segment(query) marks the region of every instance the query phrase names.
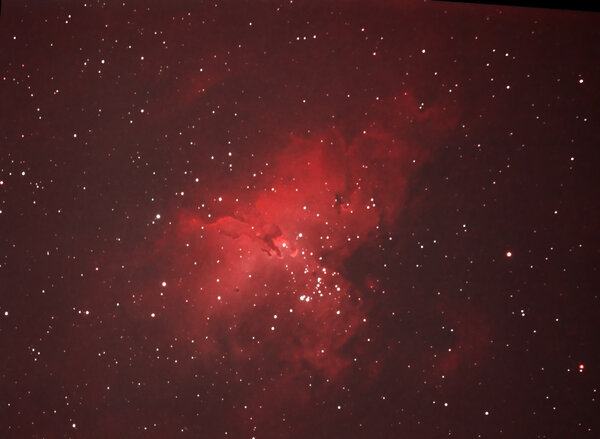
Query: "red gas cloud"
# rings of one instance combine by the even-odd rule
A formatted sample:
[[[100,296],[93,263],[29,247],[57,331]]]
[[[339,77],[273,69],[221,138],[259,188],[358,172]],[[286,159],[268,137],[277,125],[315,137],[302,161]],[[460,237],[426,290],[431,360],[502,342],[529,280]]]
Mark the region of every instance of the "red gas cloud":
[[[375,105],[372,113],[377,122],[350,139],[335,128],[326,128],[303,137],[290,135],[284,148],[268,148],[262,157],[254,157],[257,169],[245,178],[239,176],[225,184],[217,178],[195,193],[191,187],[187,196],[201,200],[195,208],[177,209],[174,232],[167,234],[155,250],[156,257],[170,261],[173,266],[168,294],[185,298],[187,310],[182,317],[188,335],[203,353],[224,354],[236,365],[252,364],[276,378],[284,370],[293,376],[321,376],[329,380],[342,378],[351,371],[356,354],[367,341],[369,307],[365,298],[376,290],[379,281],[370,274],[358,279],[350,275],[347,261],[363,246],[373,246],[386,235],[405,209],[410,178],[427,157],[427,148],[409,140],[417,125],[431,125],[431,133],[440,132],[442,110],[421,113],[414,99],[405,96]]]

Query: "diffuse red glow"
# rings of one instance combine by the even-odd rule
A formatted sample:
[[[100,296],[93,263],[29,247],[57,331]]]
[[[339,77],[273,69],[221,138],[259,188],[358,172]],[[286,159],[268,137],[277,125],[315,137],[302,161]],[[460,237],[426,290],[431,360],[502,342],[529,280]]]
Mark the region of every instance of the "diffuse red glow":
[[[239,361],[266,357],[296,374],[317,374],[333,378],[345,373],[354,360],[353,350],[360,349],[356,343],[369,342],[362,332],[366,326],[368,310],[364,297],[377,291],[378,280],[369,275],[358,281],[347,276],[346,261],[362,246],[376,243],[396,221],[405,207],[409,179],[427,157],[426,148],[408,141],[416,125],[426,125],[433,134],[446,131],[447,122],[441,123],[441,110],[420,111],[414,99],[407,95],[377,103],[373,109],[374,120],[368,129],[348,140],[335,128],[322,129],[304,137],[291,135],[286,145],[274,154],[271,147],[262,158],[253,158],[262,170],[254,172],[250,182],[238,179],[220,187],[217,180],[200,190],[198,199],[211,200],[198,208],[177,211],[176,234],[167,236],[156,253],[172,261],[176,271],[182,271],[177,290],[183,293],[190,303],[188,332],[191,337],[204,338],[203,349],[228,352]]]
[[[341,274],[344,261],[360,245],[376,238],[401,210],[410,163],[405,152],[389,146],[390,136],[361,137],[359,141],[347,146],[341,137],[333,132],[302,138],[293,137],[269,167],[269,174],[262,177],[251,194],[226,194],[225,199],[244,199],[229,214],[209,217],[203,212],[181,211],[173,246],[189,248],[186,253],[173,255],[178,265],[190,267],[192,276],[185,286],[190,289],[199,334],[208,331],[207,318],[225,320],[234,326],[241,321],[248,322],[243,334],[231,332],[230,344],[245,346],[237,349],[244,356],[261,356],[261,345],[251,342],[268,337],[280,339],[275,355],[297,373],[320,373],[330,378],[337,376],[351,361],[351,357],[340,353],[345,345],[360,329],[365,319],[365,311],[361,296],[365,286],[354,284]],[[246,345],[240,340],[248,337]]]

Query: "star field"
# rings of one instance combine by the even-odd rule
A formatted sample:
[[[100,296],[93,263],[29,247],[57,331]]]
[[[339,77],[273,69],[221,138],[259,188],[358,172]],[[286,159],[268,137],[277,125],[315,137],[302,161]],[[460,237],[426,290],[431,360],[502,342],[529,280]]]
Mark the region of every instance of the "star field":
[[[297,1],[246,2],[7,2],[0,21],[0,328],[0,438],[521,438],[595,438],[598,433],[598,357],[595,332],[598,316],[598,177],[599,27],[596,13],[409,0],[365,2]]]

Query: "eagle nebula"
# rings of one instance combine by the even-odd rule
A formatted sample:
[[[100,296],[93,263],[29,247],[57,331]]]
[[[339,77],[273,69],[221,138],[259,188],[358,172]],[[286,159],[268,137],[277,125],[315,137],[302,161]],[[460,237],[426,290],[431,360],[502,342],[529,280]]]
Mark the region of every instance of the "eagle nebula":
[[[457,118],[444,108],[422,112],[409,94],[389,98],[389,102],[375,102],[370,109],[377,117],[357,134],[345,136],[333,125],[318,127],[305,135],[289,134],[276,140],[266,139],[270,146],[254,156],[259,165],[255,170],[204,176],[185,189],[184,195],[196,204],[168,212],[172,220],[158,240],[153,241],[145,263],[160,267],[166,264],[170,270],[157,272],[139,296],[141,319],[152,315],[169,333],[179,324],[188,341],[186,354],[203,359],[197,373],[211,373],[215,356],[227,376],[234,373],[240,401],[256,425],[276,415],[292,419],[312,411],[311,402],[324,392],[351,386],[367,387],[378,378],[379,360],[372,355],[380,348],[375,341],[381,328],[371,322],[371,310],[379,295],[402,293],[393,288],[386,291],[386,281],[394,272],[384,261],[375,266],[361,262],[382,251],[401,251],[398,223],[408,209],[418,209],[418,203],[410,198],[410,179],[427,160],[435,146],[417,141],[411,134],[421,129],[443,139]],[[340,410],[343,398],[319,415],[332,416],[328,409]],[[234,155],[225,151],[225,161]]]

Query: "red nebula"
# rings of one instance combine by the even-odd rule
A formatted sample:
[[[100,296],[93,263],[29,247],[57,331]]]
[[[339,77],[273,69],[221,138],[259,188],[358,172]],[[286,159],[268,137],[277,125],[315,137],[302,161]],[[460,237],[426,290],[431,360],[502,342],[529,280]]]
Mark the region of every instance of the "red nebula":
[[[413,123],[432,125],[431,133],[438,132],[440,111],[419,112],[413,99],[403,97],[386,104],[378,103],[373,113],[378,122],[349,140],[335,128],[322,129],[304,137],[290,135],[284,147],[267,149],[252,160],[256,165],[244,180],[239,173],[232,179],[203,177],[205,183],[186,190],[186,196],[198,200],[197,207],[176,209],[174,226],[155,248],[155,256],[172,264],[169,285],[176,284],[170,293],[185,300],[185,311],[178,315],[177,321],[202,355],[226,355],[235,370],[260,368],[263,375],[278,377],[283,371],[294,376],[320,376],[328,380],[341,379],[351,373],[357,355],[369,346],[369,301],[364,299],[378,291],[380,281],[373,272],[354,277],[347,261],[364,246],[376,246],[391,230],[406,206],[408,181],[427,157],[426,149],[400,138],[399,131],[404,131],[409,139]]]

